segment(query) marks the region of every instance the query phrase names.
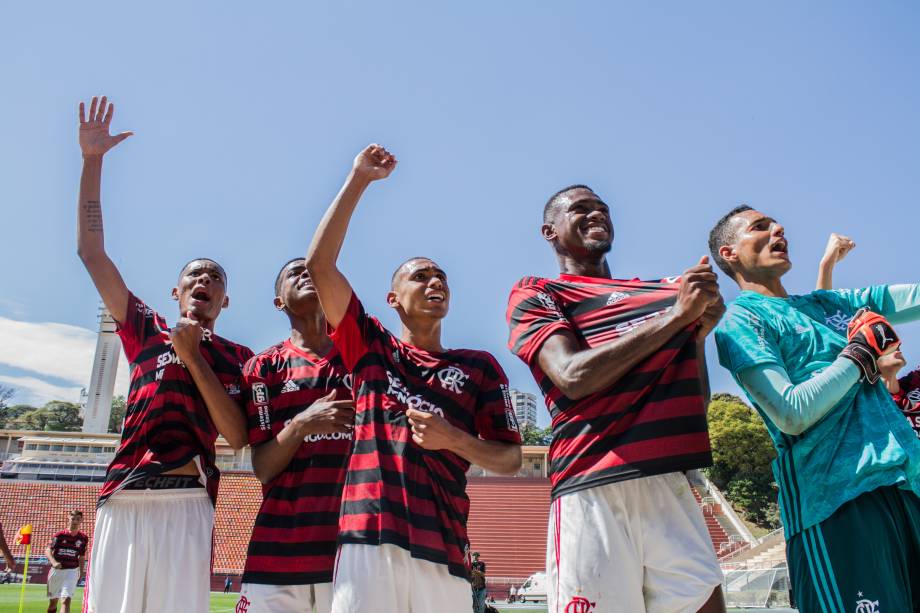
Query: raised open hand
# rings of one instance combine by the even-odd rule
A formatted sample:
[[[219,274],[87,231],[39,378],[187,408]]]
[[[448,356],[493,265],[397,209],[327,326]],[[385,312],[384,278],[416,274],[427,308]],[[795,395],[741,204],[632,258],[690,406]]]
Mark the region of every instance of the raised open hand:
[[[88,117],[86,116],[84,103],[80,102],[79,109],[80,128],[79,133],[79,142],[83,156],[102,156],[113,147],[133,134],[133,132],[125,132],[115,135],[109,134],[109,128],[114,112],[114,104],[107,103],[107,97],[103,96],[99,101],[96,96],[92,98]]]
[[[355,173],[364,177],[371,181],[383,179],[389,176],[398,163],[395,157],[382,146],[375,144],[371,144],[356,156],[353,164],[353,168]]]

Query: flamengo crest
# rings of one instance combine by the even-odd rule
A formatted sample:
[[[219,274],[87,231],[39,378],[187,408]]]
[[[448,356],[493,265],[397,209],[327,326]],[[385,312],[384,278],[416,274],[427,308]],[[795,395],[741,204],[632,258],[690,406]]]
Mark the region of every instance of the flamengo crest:
[[[470,376],[460,369],[454,366],[450,366],[437,372],[437,376],[443,388],[458,394],[462,393],[462,387]]]

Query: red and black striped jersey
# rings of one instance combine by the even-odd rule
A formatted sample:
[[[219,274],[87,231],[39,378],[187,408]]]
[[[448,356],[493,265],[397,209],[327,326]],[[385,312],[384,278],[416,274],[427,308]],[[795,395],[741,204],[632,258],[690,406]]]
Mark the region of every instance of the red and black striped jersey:
[[[469,462],[451,451],[426,451],[413,442],[405,413],[408,407],[440,415],[456,428],[483,439],[517,444],[521,441],[511,405],[507,377],[493,356],[480,350],[454,350],[432,353],[404,343],[387,331],[377,319],[367,315],[356,296],[352,295],[346,314],[331,335],[353,377],[356,411],[355,443],[347,471],[338,543],[393,544],[408,550],[411,556],[447,566],[450,574],[468,579],[469,545],[466,528],[469,509],[466,487]]]
[[[352,433],[308,435],[288,466],[263,488],[263,500],[252,531],[242,583],[281,585],[302,585],[332,582],[339,517],[347,463],[352,444]],[[247,401],[249,443],[254,447],[274,439],[294,417],[334,389],[339,400],[351,398],[350,375],[335,348],[323,358],[305,351],[286,340],[253,357],[244,366],[243,391]]]
[[[619,280],[563,275],[554,280],[526,276],[512,289],[506,314],[510,330],[509,348],[528,365],[545,398],[552,420],[550,459],[553,497],[613,482],[707,466],[713,463],[697,362],[696,335],[692,326],[682,331],[609,388],[575,401],[565,396],[541,369],[536,354],[549,336],[563,331],[573,334],[586,349],[603,345],[627,334],[649,320],[665,313],[675,302],[679,284],[678,277],[657,281]]]
[[[903,413],[914,430],[918,437],[920,437],[920,369],[917,369],[900,378],[899,383],[900,391],[893,395],[894,400]]]
[[[118,333],[130,366],[130,384],[120,445],[108,469],[98,502],[100,506],[114,493],[127,486],[144,488],[144,483],[166,472],[179,468],[198,457],[212,503],[216,501],[219,473],[215,463],[215,443],[218,433],[202,397],[190,375],[173,350],[166,320],[131,293],[125,320],[118,325]],[[203,356],[227,391],[228,395],[242,405],[241,386],[242,364],[254,354],[247,347],[231,342],[206,330],[200,346]]]
[[[79,558],[85,556],[88,542],[88,536],[81,532],[72,535],[70,531],[62,531],[55,534],[48,545],[55,560],[61,563],[62,569],[71,569],[79,567]]]

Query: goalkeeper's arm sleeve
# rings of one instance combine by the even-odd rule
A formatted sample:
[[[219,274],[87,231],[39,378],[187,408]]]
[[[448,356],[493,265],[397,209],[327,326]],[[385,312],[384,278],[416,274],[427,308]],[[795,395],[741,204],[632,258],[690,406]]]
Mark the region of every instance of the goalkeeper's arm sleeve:
[[[792,384],[785,369],[776,364],[764,364],[745,369],[739,373],[740,382],[757,404],[782,432],[797,436],[816,423],[839,402],[860,378],[861,372],[853,361],[839,356],[832,364],[815,376],[797,385]]]

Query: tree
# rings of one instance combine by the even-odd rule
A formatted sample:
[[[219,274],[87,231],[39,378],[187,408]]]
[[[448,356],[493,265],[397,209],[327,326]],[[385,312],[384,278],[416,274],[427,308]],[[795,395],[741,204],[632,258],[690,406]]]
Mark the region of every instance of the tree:
[[[121,433],[126,410],[126,399],[122,394],[112,399],[110,416],[107,430],[111,433]]]
[[[18,429],[17,421],[20,416],[27,412],[36,410],[36,407],[30,405],[20,404],[10,406],[6,406],[0,409],[0,429]]]
[[[48,431],[79,431],[82,426],[82,419],[80,415],[80,405],[75,403],[60,401],[50,401],[40,408],[32,408],[21,413],[13,420],[11,427],[18,429]]]
[[[713,453],[713,466],[705,471],[713,483],[722,490],[728,499],[741,510],[747,519],[761,525],[772,527],[778,525],[777,497],[771,463],[776,456],[769,434],[761,418],[738,397],[727,394],[715,394],[709,406],[708,415],[710,436]]]
[[[520,434],[524,445],[541,446],[549,445],[551,438],[551,427],[541,429],[529,424],[524,424],[520,429]]]

